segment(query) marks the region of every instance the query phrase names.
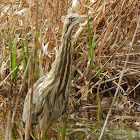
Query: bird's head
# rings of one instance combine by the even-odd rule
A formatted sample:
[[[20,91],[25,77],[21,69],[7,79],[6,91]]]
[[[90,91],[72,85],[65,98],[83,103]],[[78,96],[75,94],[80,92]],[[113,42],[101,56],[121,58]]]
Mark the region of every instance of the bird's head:
[[[62,36],[69,36],[71,32],[75,25],[81,21],[82,20],[86,19],[88,17],[84,15],[79,15],[76,13],[72,13],[70,14],[69,14],[65,17],[64,22]]]

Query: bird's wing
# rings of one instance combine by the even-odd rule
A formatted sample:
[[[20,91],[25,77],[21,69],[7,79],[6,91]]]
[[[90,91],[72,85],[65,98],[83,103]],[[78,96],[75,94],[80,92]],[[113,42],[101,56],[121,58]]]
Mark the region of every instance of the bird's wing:
[[[41,86],[45,77],[43,77],[38,80],[37,81],[34,85],[33,88],[33,95],[32,110],[32,124],[34,124],[38,123],[38,117],[39,115],[42,110],[42,105],[44,98],[42,95],[42,92],[41,87],[43,86]],[[31,89],[30,89],[27,94],[25,99],[23,111],[22,119],[25,124],[27,120],[28,120],[29,116],[30,101]]]
[[[55,94],[51,94],[51,91],[55,91],[53,93],[57,92],[57,91],[55,87],[56,84],[56,87],[58,86],[59,82],[57,79],[53,78],[52,74],[50,77],[49,72],[47,75],[43,77],[38,80],[37,81],[34,85],[33,90],[33,94],[32,111],[32,124],[34,124],[38,123],[38,121],[39,117],[42,112],[44,104],[47,104],[47,108],[48,110],[51,109],[54,103],[54,98]],[[31,89],[30,89],[26,96],[24,104],[23,115],[23,121],[25,124],[28,119],[29,117],[29,109],[30,101]]]

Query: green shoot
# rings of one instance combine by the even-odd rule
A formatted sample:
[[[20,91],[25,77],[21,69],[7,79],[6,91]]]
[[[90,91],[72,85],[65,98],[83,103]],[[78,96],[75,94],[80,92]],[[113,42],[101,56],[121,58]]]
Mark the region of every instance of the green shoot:
[[[101,104],[99,94],[98,92],[97,96],[98,108],[98,114],[97,117],[100,125],[101,115]]]
[[[104,68],[101,69],[92,77],[93,79],[100,75],[104,70]]]
[[[104,79],[105,88],[106,87],[109,93],[110,97],[114,97],[113,96],[110,90],[109,89],[109,88],[106,82],[105,81]]]
[[[132,140],[131,134],[129,129],[127,130],[128,134],[128,139],[131,140]]]
[[[67,113],[67,115],[66,119],[64,123],[64,127],[62,124],[62,118],[61,116],[60,127],[60,136],[61,140],[65,140],[66,132],[67,128],[68,118],[69,113]]]
[[[88,32],[89,41],[90,51],[90,69],[94,68],[93,67],[92,63],[94,56],[94,50],[95,40],[95,36],[96,32],[95,30],[93,38],[91,41],[91,33],[89,20],[88,9],[87,11],[87,16],[88,20],[87,18]]]

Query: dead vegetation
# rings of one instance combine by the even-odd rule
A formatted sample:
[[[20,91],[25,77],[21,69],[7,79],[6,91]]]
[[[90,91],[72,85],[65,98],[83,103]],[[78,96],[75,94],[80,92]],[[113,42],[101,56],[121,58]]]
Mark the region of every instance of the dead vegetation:
[[[57,52],[60,43],[63,21],[62,23],[63,16],[70,12],[75,12],[79,14],[87,15],[87,8],[88,10],[90,29],[90,35],[88,29],[87,21],[76,27],[74,31],[73,42],[73,69],[71,79],[71,100],[68,118],[66,138],[64,139],[77,139],[81,140],[86,139],[98,139],[104,122],[111,104],[113,97],[118,86],[119,79],[123,69],[128,54],[129,52],[129,58],[122,79],[117,97],[113,106],[111,114],[104,135],[104,139],[140,139],[140,26],[138,26],[140,19],[140,5],[139,0],[106,0],[108,1],[94,0],[89,2],[85,0],[73,1],[69,0],[59,1],[55,0],[51,1],[39,0],[37,9],[37,2],[32,0],[23,0],[17,1],[1,0],[0,5],[0,111],[0,139],[9,138],[8,130],[11,130],[11,123],[13,127],[12,138],[18,139],[22,139],[23,130],[21,121],[23,102],[31,82],[33,56],[35,55],[35,71],[34,76],[36,80],[45,74],[51,69],[51,65]],[[59,139],[59,119],[50,131],[49,139],[54,138]],[[39,140],[40,134],[38,128],[35,128],[36,136]],[[92,49],[93,59],[91,64],[91,51]],[[133,37],[134,39],[133,44],[131,45]],[[91,42],[89,37],[91,35]],[[93,44],[91,47],[89,43]],[[130,51],[130,46],[132,47]]]

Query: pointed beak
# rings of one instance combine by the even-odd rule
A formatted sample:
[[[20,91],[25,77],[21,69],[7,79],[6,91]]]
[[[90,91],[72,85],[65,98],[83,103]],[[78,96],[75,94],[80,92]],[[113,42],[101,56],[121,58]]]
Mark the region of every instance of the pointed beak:
[[[87,17],[86,15],[78,15],[78,17],[76,18],[79,22],[80,21],[88,18]]]
[[[87,19],[87,16],[83,15],[76,15],[74,19],[73,20],[75,24],[75,25],[81,21]]]

